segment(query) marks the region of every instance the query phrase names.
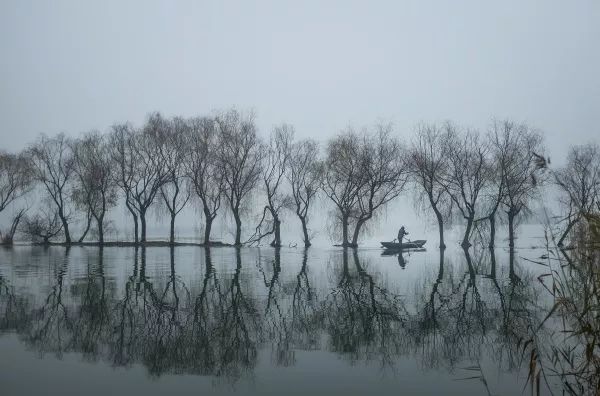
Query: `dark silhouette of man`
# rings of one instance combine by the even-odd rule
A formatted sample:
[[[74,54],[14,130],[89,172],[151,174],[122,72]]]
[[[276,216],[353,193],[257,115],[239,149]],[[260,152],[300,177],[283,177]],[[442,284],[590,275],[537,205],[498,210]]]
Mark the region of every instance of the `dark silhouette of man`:
[[[410,233],[406,232],[405,227],[403,226],[399,229],[398,234],[398,243],[402,243],[404,236],[409,234]]]

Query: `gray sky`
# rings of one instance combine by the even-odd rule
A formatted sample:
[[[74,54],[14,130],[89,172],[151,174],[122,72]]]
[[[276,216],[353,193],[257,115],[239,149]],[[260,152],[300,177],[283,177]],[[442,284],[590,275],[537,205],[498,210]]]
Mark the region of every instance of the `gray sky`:
[[[73,135],[95,128],[104,130],[115,121],[141,122],[149,111],[157,110],[169,115],[193,115],[232,105],[256,110],[263,134],[274,124],[283,121],[295,124],[299,135],[323,137],[336,133],[350,122],[367,125],[380,119],[393,120],[402,134],[407,134],[416,122],[452,119],[467,126],[485,128],[492,116],[524,120],[547,132],[549,152],[556,157],[567,135],[570,141],[585,141],[598,134],[600,115],[600,1],[385,1],[160,1],[44,1],[2,0],[0,6],[0,108],[2,149],[18,150],[41,132],[52,134],[62,131]]]
[[[478,1],[225,1],[65,1],[0,0],[0,149],[20,150],[39,133],[75,135],[93,129],[106,130],[112,123],[128,120],[139,126],[149,111],[159,110],[166,115],[195,115],[230,106],[255,109],[263,135],[275,124],[283,121],[295,124],[298,135],[326,139],[350,123],[361,125],[391,120],[406,138],[417,122],[451,119],[468,127],[486,129],[492,117],[520,120],[546,131],[548,152],[556,164],[565,156],[565,145],[597,139],[600,122],[600,1],[507,0],[498,2]],[[394,211],[380,227],[395,231],[399,215]],[[398,203],[418,225],[424,225],[405,202]]]

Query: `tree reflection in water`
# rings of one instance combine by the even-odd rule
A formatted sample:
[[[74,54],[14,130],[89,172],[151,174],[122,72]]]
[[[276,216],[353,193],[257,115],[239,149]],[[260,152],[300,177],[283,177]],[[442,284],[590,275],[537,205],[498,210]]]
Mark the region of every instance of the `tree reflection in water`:
[[[526,338],[529,330],[536,327],[540,322],[542,309],[537,302],[538,293],[534,287],[534,277],[526,273],[523,274],[523,281],[515,275],[514,255],[510,254],[509,271],[509,279],[498,280],[495,251],[491,250],[475,250],[475,259],[467,249],[463,251],[464,262],[451,264],[445,257],[445,251],[440,252],[437,277],[431,285],[429,295],[425,292],[428,288],[427,284],[420,288],[422,296],[417,296],[416,307],[416,320],[411,322],[414,326],[409,333],[413,335],[415,351],[426,369],[444,367],[462,377],[478,379],[487,387],[487,382],[482,364],[484,360],[497,362],[498,368],[508,371],[519,370],[518,345]]]
[[[344,249],[342,256],[342,268],[337,287],[333,289],[324,302],[325,329],[329,337],[329,349],[347,356],[353,361],[363,359],[371,360],[378,359],[382,366],[389,365],[393,356],[403,353],[406,349],[407,338],[404,334],[408,318],[403,299],[399,296],[393,294],[376,284],[376,279],[365,270],[360,262],[358,252],[353,250],[352,255],[355,272],[350,270],[348,249]]]
[[[65,253],[63,262],[53,266],[52,271],[53,278],[55,282],[45,300],[41,306],[33,308],[27,322],[20,324],[24,330],[20,335],[24,338],[25,342],[42,355],[49,352],[54,353],[58,358],[62,357],[63,353],[73,350],[72,340],[74,333],[72,319],[68,308],[63,302],[63,287],[70,249],[65,249]]]
[[[153,377],[168,373],[204,375],[235,381],[245,376],[252,376],[261,350],[270,349],[272,364],[289,367],[297,363],[296,351],[328,350],[354,363],[360,361],[376,362],[381,368],[393,367],[400,358],[415,358],[424,370],[443,367],[451,372],[467,367],[484,377],[481,360],[497,360],[504,370],[516,370],[519,366],[518,347],[529,331],[540,323],[541,310],[532,276],[517,267],[514,253],[509,254],[508,278],[501,277],[494,250],[464,250],[461,260],[451,261],[444,250],[440,251],[433,277],[423,277],[414,293],[394,291],[383,274],[371,270],[375,267],[356,250],[346,249],[334,252],[330,286],[316,281],[315,268],[322,269],[321,263],[310,263],[308,249],[301,254],[301,264],[295,267],[283,261],[280,249],[269,250],[267,256],[259,254],[256,270],[243,261],[241,249],[219,250],[235,257],[235,269],[223,272],[221,262],[214,263],[214,249],[204,249],[198,268],[202,268],[198,282],[189,285],[179,274],[175,248],[170,249],[168,275],[151,277],[147,275],[147,248],[132,248],[130,272],[122,284],[106,274],[104,249],[89,249],[82,278],[69,275],[69,250],[51,265],[52,283],[42,298],[18,290],[4,277],[0,276],[0,332],[15,331],[30,348],[41,354],[52,353],[60,358],[65,352],[79,352],[89,361],[101,359],[116,367],[142,363]]]

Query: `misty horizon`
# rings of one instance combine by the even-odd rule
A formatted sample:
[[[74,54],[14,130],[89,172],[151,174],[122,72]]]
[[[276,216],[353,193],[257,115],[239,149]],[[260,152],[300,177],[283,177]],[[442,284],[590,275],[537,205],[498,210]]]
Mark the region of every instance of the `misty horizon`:
[[[469,1],[420,6],[418,2],[383,3],[373,8],[356,2],[330,3],[310,2],[291,8],[272,2],[237,3],[183,2],[167,4],[147,2],[109,2],[102,5],[73,6],[67,1],[33,7],[17,2],[2,2],[0,42],[4,60],[0,68],[3,89],[0,98],[3,148],[18,152],[40,133],[52,134],[64,132],[73,137],[93,129],[104,131],[114,122],[130,121],[140,125],[149,111],[159,111],[166,116],[203,114],[232,106],[256,110],[259,130],[266,132],[281,122],[293,123],[300,137],[332,136],[348,125],[369,125],[380,120],[393,121],[404,137],[418,122],[438,122],[449,119],[472,128],[487,129],[491,118],[510,118],[546,131],[549,155],[560,159],[560,146],[565,135],[583,145],[593,137],[599,121],[595,106],[600,90],[596,70],[600,69],[600,56],[597,49],[599,4],[589,0],[570,7],[556,1],[540,3],[505,2],[491,6]]]

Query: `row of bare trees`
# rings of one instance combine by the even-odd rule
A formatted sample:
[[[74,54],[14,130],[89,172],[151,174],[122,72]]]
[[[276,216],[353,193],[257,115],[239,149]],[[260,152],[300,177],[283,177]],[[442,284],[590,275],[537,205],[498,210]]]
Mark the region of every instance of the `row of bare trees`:
[[[440,236],[440,247],[445,247],[444,238],[444,221],[455,215],[462,217],[466,223],[462,245],[468,248],[474,227],[485,221],[489,223],[490,247],[494,247],[497,220],[499,209],[505,213],[508,224],[510,247],[514,246],[516,221],[530,211],[540,191],[540,186],[544,176],[542,170],[546,163],[543,154],[542,135],[525,124],[518,124],[511,121],[495,121],[486,136],[477,131],[465,130],[449,122],[442,125],[423,125],[419,128],[409,156],[415,181],[421,187],[422,201],[429,205],[435,214],[438,223]]]
[[[113,125],[107,135],[94,131],[73,140],[61,134],[54,137],[42,136],[20,155],[1,153],[0,158],[0,212],[10,205],[18,207],[10,228],[2,237],[9,244],[18,228],[33,239],[46,243],[62,233],[65,243],[84,242],[93,228],[101,245],[105,240],[108,214],[121,200],[131,216],[134,243],[147,243],[147,217],[152,208],[169,215],[170,223],[169,242],[175,243],[176,218],[193,200],[201,206],[204,225],[204,244],[210,245],[214,220],[225,208],[235,222],[234,245],[257,244],[267,237],[273,247],[282,246],[281,225],[287,213],[295,213],[300,221],[305,246],[310,246],[312,234],[309,225],[311,209],[319,196],[331,204],[334,234],[342,246],[357,247],[362,234],[383,214],[385,206],[408,190],[416,193],[417,206],[434,215],[439,227],[439,247],[445,248],[444,229],[453,220],[459,219],[464,226],[463,247],[469,247],[475,231],[489,235],[489,245],[494,247],[497,219],[506,220],[511,248],[514,244],[516,225],[532,210],[544,184],[550,181],[558,187],[565,225],[560,245],[575,225],[600,208],[600,153],[596,145],[572,147],[565,168],[553,170],[545,159],[542,134],[531,127],[508,120],[494,121],[487,132],[466,129],[450,122],[419,125],[409,143],[402,142],[389,123],[361,129],[349,127],[327,141],[323,151],[317,141],[309,139],[295,141],[293,125],[276,125],[265,142],[259,135],[253,114],[230,109],[209,117],[167,118],[153,112],[140,128],[127,123]],[[250,212],[260,212],[259,221],[248,240],[242,240],[242,221]],[[32,190],[45,197],[36,214],[27,216],[24,212],[32,205],[27,198]],[[85,224],[78,239],[72,236],[73,221]]]
[[[235,245],[258,242],[267,235],[274,234],[273,246],[281,246],[281,211],[294,208],[302,223],[306,244],[310,244],[308,225],[309,210],[319,186],[322,167],[318,163],[318,144],[310,140],[293,142],[294,128],[285,124],[275,128],[269,141],[264,143],[258,134],[253,114],[230,110],[210,117],[179,118],[166,119],[158,113],[151,114],[143,126],[137,128],[128,123],[113,125],[108,135],[93,131],[77,139],[69,139],[62,133],[53,138],[43,135],[19,156],[1,154],[1,210],[34,188],[42,189],[45,199],[37,213],[26,218],[21,228],[24,233],[38,241],[47,242],[59,234],[64,235],[65,244],[73,244],[72,222],[83,217],[85,226],[78,242],[84,242],[93,223],[100,244],[104,243],[107,213],[118,204],[120,197],[129,212],[133,226],[133,243],[147,243],[147,218],[151,207],[166,212],[170,218],[170,242],[174,244],[176,217],[195,197],[200,203],[204,217],[204,243],[209,245],[213,222],[224,205],[235,220]],[[266,218],[257,228],[257,233],[247,241],[242,241],[242,220],[251,207],[253,195],[259,191],[264,192]]]
[[[410,185],[417,194],[417,202],[423,209],[432,211],[438,223],[440,248],[445,248],[444,231],[447,222],[454,218],[461,218],[465,225],[461,246],[469,247],[475,229],[487,229],[491,248],[495,244],[496,222],[500,210],[505,214],[508,225],[510,246],[514,245],[516,223],[531,210],[546,176],[547,163],[543,156],[543,140],[541,134],[528,126],[507,120],[494,122],[486,134],[460,127],[450,122],[439,124],[421,124],[410,144],[405,146],[393,133],[390,125],[379,125],[372,131],[357,132],[350,128],[328,142],[322,188],[325,195],[335,204],[344,246],[356,246],[362,227],[392,200],[399,196]],[[350,239],[350,230],[354,228]]]

